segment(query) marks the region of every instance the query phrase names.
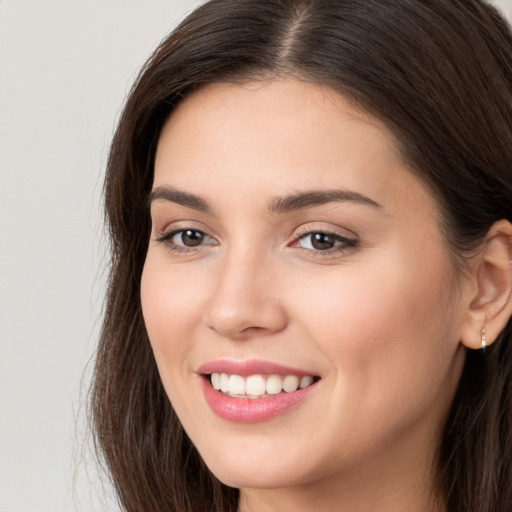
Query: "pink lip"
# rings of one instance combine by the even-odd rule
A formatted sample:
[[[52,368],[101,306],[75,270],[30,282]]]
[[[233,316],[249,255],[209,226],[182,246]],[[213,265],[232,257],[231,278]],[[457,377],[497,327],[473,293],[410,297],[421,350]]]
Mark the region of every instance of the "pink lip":
[[[214,413],[225,420],[241,423],[255,423],[271,419],[283,413],[297,404],[303,401],[316,386],[316,382],[307,388],[288,393],[283,392],[279,394],[260,399],[240,398],[234,398],[214,389],[206,378],[201,378],[203,391],[206,401]]]
[[[247,376],[256,374],[269,375],[295,375],[301,377],[306,375],[310,375],[314,376],[314,374],[304,370],[297,369],[267,361],[257,360],[240,361],[228,360],[215,360],[207,363],[201,366],[196,372],[200,374],[222,373],[233,374],[243,376]]]
[[[226,360],[218,360],[207,363],[199,368],[197,373],[202,375],[201,382],[204,395],[207,403],[214,413],[225,420],[241,423],[255,423],[271,419],[283,413],[305,400],[308,395],[317,387],[317,383],[312,384],[311,386],[288,393],[284,392],[259,399],[241,398],[234,398],[214,389],[207,375],[214,373],[225,373],[246,376],[255,374],[272,375],[270,374],[304,376],[313,374],[305,371],[265,361],[254,360],[241,362]]]

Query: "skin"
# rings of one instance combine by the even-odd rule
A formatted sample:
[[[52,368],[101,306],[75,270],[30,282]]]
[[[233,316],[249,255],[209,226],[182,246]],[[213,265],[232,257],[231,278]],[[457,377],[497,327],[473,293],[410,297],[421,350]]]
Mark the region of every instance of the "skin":
[[[465,361],[460,335],[468,326],[468,308],[475,294],[475,282],[456,275],[440,227],[438,205],[429,190],[407,169],[389,129],[331,88],[286,79],[258,83],[209,85],[184,99],[165,126],[158,144],[153,190],[163,186],[197,196],[209,206],[207,211],[158,197],[150,205],[153,229],[141,283],[142,308],[148,332],[164,387],[183,425],[212,472],[224,483],[241,488],[240,511],[293,511],[404,512],[446,510],[435,493],[433,466],[440,434]],[[197,370],[204,363],[222,358],[240,361],[258,359],[296,367],[322,378],[303,403],[270,420],[251,424],[233,423],[215,416],[204,399]],[[276,198],[309,191],[342,190],[355,192],[376,203],[342,200],[279,213],[268,210],[268,204]],[[310,233],[333,233],[354,243],[337,242],[330,252],[313,248]],[[187,246],[180,234],[161,239],[181,228],[205,233],[201,245]]]

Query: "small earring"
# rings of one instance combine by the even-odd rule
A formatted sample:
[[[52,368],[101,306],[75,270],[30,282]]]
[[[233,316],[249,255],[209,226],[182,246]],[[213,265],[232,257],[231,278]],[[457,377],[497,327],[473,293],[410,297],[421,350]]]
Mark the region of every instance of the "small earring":
[[[485,350],[487,345],[486,338],[486,330],[485,328],[481,330],[481,347],[484,352]]]

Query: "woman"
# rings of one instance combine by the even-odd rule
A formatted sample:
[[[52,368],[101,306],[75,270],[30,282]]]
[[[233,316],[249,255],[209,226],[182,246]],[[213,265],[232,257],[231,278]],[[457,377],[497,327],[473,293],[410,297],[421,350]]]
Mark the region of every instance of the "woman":
[[[488,3],[476,0],[212,0],[195,11],[163,42],[142,71],[130,95],[112,145],[105,187],[106,213],[112,244],[112,267],[92,397],[94,431],[125,511],[261,511],[280,510],[506,512],[512,509],[511,322],[512,264],[512,39],[508,25]]]

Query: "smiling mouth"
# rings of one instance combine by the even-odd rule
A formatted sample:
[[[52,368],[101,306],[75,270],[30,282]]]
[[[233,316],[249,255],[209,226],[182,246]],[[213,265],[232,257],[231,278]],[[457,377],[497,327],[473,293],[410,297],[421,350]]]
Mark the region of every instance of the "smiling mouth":
[[[256,374],[252,375],[244,376],[234,374],[220,373],[215,372],[204,376],[215,390],[219,391],[225,395],[235,398],[242,398],[257,399],[266,398],[283,393],[291,393],[301,389],[307,388],[319,380],[319,377],[308,375],[303,376],[289,375],[279,375],[275,374],[269,375]]]

